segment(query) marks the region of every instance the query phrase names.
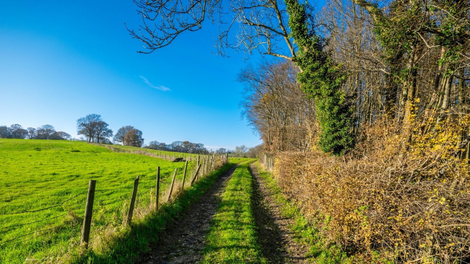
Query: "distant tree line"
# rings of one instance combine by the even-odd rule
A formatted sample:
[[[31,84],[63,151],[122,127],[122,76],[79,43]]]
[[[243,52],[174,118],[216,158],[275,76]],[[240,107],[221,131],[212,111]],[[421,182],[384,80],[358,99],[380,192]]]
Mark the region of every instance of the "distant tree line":
[[[29,127],[25,129],[19,124],[13,124],[9,127],[5,126],[0,126],[0,138],[7,138],[24,139],[28,138],[29,139],[66,140],[70,140],[71,138],[70,134],[62,131],[56,131],[52,125],[47,124],[37,128]]]
[[[239,146],[235,147],[235,150],[228,150],[224,148],[220,148],[214,152],[218,154],[229,154],[230,157],[238,157],[253,158],[257,158],[263,149],[263,145],[262,144],[251,148],[249,148],[244,145]]]
[[[209,152],[204,146],[204,144],[200,143],[194,143],[187,141],[175,141],[171,144],[167,144],[162,142],[155,141],[151,141],[146,147],[146,148],[158,150],[169,151],[188,153],[201,154],[208,154]]]
[[[92,143],[97,143],[110,144],[117,143],[125,146],[144,147],[144,140],[142,131],[130,125],[121,127],[113,137],[113,132],[99,114],[90,114],[77,120],[77,134],[86,138],[78,139]],[[56,131],[53,126],[48,124],[37,128],[29,127],[25,129],[20,124],[14,124],[9,127],[5,126],[0,126],[0,138],[33,139],[60,140],[72,140],[71,134],[61,131]],[[167,151],[200,154],[208,154],[211,152],[206,149],[202,143],[194,143],[187,141],[175,141],[171,144],[167,144],[153,140],[144,148]],[[250,149],[244,146],[236,147],[235,151],[226,150],[225,148],[221,148],[214,152],[221,154],[229,153],[233,156],[241,157],[246,156],[256,157],[256,154],[250,155],[250,153],[255,153],[254,148]]]
[[[259,154],[264,147],[261,145],[250,148],[243,145],[242,146],[238,146],[233,150],[228,150],[225,148],[220,148],[214,151],[210,151],[206,149],[202,143],[194,143],[187,141],[176,141],[170,144],[165,143],[156,141],[151,141],[145,148],[153,149],[157,150],[178,152],[200,154],[207,154],[211,153],[222,154],[228,154],[232,157],[242,157],[255,158],[259,156]]]

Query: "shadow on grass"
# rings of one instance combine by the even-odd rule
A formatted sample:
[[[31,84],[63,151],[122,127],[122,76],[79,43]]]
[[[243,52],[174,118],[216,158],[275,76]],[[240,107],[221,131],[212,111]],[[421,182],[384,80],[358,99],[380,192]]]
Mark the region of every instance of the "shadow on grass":
[[[270,263],[285,263],[286,259],[285,258],[287,254],[284,245],[284,240],[282,236],[281,231],[275,222],[274,217],[271,213],[268,205],[264,201],[263,195],[260,189],[260,186],[257,180],[255,179],[253,169],[249,166],[249,170],[253,178],[252,177],[253,198],[251,204],[256,224],[258,228],[258,243],[260,244],[263,255],[268,259]]]
[[[102,253],[89,249],[82,252],[77,252],[71,257],[72,263],[133,263],[140,259],[140,255],[150,252],[150,246],[157,243],[160,235],[164,229],[168,227],[172,220],[182,215],[189,207],[200,199],[207,190],[209,190],[218,178],[236,164],[226,164],[223,168],[200,180],[192,187],[182,192],[179,197],[169,204],[162,205],[158,211],[151,213],[138,222],[132,224],[132,228],[128,228],[115,238],[111,239],[110,243]]]

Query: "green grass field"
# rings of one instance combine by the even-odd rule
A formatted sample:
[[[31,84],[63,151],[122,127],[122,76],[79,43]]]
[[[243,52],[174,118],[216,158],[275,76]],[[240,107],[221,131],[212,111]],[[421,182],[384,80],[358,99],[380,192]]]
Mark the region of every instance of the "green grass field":
[[[212,221],[209,233],[207,237],[207,242],[204,259],[201,263],[268,263],[267,259],[262,255],[260,246],[257,241],[256,226],[251,206],[251,202],[253,190],[252,185],[252,177],[248,169],[249,163],[244,163],[235,170],[229,182],[223,195],[221,203]]]
[[[126,215],[135,177],[140,174],[139,192],[137,203],[139,207],[143,208],[154,202],[155,179],[157,166],[161,166],[161,189],[168,187],[174,168],[179,168],[179,177],[181,178],[184,165],[183,161],[176,163],[143,155],[113,152],[106,148],[82,142],[63,141],[0,139],[0,263],[23,263],[27,260],[36,260],[40,262],[51,261],[50,257],[62,255],[80,243],[80,229],[82,224],[89,179],[97,180],[91,236],[92,245],[95,233],[100,229],[122,226]],[[193,170],[196,162],[190,162],[188,173]]]
[[[177,157],[181,157],[185,159],[191,160],[196,159],[199,154],[184,153],[180,152],[165,151],[146,148],[138,148],[126,146],[118,145],[107,145],[109,147],[116,152],[122,152],[135,153],[147,153],[156,156]],[[106,145],[102,145],[102,146],[106,146]]]

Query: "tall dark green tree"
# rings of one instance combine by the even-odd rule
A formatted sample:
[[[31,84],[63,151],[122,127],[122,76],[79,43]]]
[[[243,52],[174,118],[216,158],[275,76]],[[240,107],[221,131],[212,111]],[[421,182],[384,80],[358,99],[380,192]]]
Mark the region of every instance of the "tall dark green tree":
[[[299,49],[295,61],[301,70],[298,76],[301,87],[306,94],[315,99],[317,117],[319,121],[321,130],[319,144],[322,151],[340,155],[354,147],[355,139],[354,141],[353,128],[354,124],[352,107],[347,103],[344,92],[341,89],[347,75],[342,71],[341,66],[335,63],[331,58],[325,48],[326,41],[315,33],[314,26],[308,21],[312,21],[307,13],[307,4],[302,4],[295,0],[287,0],[286,3],[289,16],[289,26],[291,30],[291,36]]]

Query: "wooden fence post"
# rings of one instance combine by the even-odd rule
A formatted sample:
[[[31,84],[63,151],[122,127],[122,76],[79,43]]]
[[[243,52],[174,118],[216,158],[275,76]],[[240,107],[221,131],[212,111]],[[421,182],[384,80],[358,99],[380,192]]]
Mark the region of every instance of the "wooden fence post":
[[[182,189],[180,190],[184,190],[185,179],[187,171],[188,161],[186,161],[185,164],[183,178],[182,185]]]
[[[134,207],[135,206],[135,202],[137,194],[139,180],[139,176],[137,176],[134,182],[134,186],[129,209],[128,216],[127,224],[130,225],[132,220]]]
[[[160,181],[160,168],[158,165],[157,169],[156,184],[156,211],[158,211],[159,205],[159,197]]]
[[[81,244],[85,243],[85,247],[88,248],[89,239],[91,224],[93,206],[94,196],[96,184],[96,180],[90,180],[89,183],[89,187],[87,195],[86,207],[85,211],[85,215],[83,223],[82,231]]]
[[[190,185],[192,186],[194,182],[197,177],[199,171],[201,167],[201,164],[199,164],[194,174],[194,175],[191,180]]]
[[[170,201],[171,196],[173,189],[176,176],[177,172],[178,169],[176,168],[174,172],[173,178],[172,181],[169,192],[167,199],[167,202]]]
[[[208,160],[209,156],[207,156],[204,158],[203,167],[203,175],[206,175],[208,171]]]

